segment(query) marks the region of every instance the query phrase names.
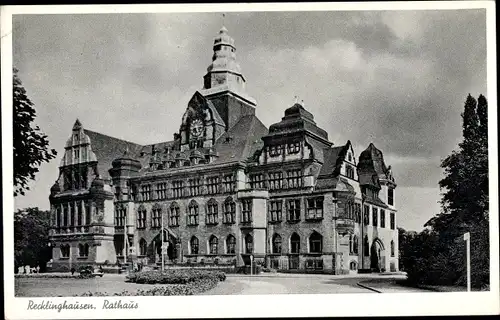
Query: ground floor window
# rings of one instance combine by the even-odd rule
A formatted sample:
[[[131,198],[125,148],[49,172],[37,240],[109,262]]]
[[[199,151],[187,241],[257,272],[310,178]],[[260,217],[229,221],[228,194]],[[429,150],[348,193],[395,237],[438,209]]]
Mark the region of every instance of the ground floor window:
[[[89,251],[89,245],[87,244],[79,244],[79,257],[88,257]]]
[[[139,255],[144,256],[147,254],[147,242],[143,239],[142,238],[139,242]]]
[[[212,235],[209,240],[209,249],[210,254],[217,254],[218,252],[218,238]]]
[[[236,239],[233,235],[229,235],[226,240],[227,254],[234,254],[235,252],[236,243]]]
[[[70,247],[67,243],[66,245],[63,245],[60,247],[61,255],[62,258],[69,258],[70,254]]]
[[[297,233],[293,233],[291,237],[290,244],[291,244],[291,248],[290,252],[298,254],[300,251],[300,237]]]
[[[190,241],[190,254],[198,254],[199,250],[199,239],[194,236],[193,236]]]
[[[281,254],[282,250],[282,239],[280,235],[276,234],[275,234],[272,239],[272,253],[277,254]]]
[[[349,266],[350,268],[350,270],[357,270],[357,263],[355,261],[351,261]]]
[[[249,254],[253,253],[253,238],[251,234],[247,234],[247,236],[245,238],[245,249],[247,254]]]
[[[310,237],[309,240],[309,249],[310,253],[321,253],[322,251],[322,238],[321,234],[317,233],[318,232],[313,232]]]

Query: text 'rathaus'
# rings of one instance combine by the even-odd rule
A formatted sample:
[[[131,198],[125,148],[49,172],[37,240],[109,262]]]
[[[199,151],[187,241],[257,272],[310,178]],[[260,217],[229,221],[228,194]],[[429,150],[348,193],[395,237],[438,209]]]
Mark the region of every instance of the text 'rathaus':
[[[58,179],[51,189],[51,243],[53,247],[52,271],[65,270],[83,265],[130,263],[141,266],[158,266],[163,249],[166,267],[208,265],[244,266],[250,264],[251,257],[259,264],[277,270],[318,271],[346,274],[365,269],[376,271],[398,271],[398,238],[394,192],[396,185],[389,167],[385,165],[381,151],[371,144],[357,158],[349,141],[337,147],[329,141],[327,133],[316,125],[313,115],[298,103],[285,110],[282,120],[266,128],[255,115],[256,101],[246,94],[244,77],[236,60],[234,41],[223,27],[214,40],[212,61],[205,76],[203,89],[195,92],[188,105],[173,141],[143,146],[84,129],[78,119],[66,144]]]

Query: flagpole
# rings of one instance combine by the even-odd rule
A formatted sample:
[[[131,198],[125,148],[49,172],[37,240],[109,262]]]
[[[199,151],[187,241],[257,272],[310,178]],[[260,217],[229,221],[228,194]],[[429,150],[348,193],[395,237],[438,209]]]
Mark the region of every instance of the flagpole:
[[[162,263],[161,267],[162,273],[164,270],[164,226],[163,215],[161,212],[161,265]]]
[[[470,232],[468,232],[464,234],[464,239],[466,242],[466,250],[467,268],[467,291],[470,292],[471,290],[471,283],[470,264]]]

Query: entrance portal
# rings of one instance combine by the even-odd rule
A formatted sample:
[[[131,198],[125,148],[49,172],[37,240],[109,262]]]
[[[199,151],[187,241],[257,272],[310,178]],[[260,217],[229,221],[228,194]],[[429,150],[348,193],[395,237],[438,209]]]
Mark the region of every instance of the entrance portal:
[[[379,272],[384,268],[385,262],[385,255],[384,253],[385,249],[381,240],[377,238],[374,240],[370,249],[370,267],[373,271],[378,272]]]
[[[177,241],[175,237],[171,233],[164,229],[163,241],[164,239],[163,245],[168,246],[167,251],[164,257],[166,263],[174,261],[177,257],[177,252],[176,247]],[[153,251],[155,256],[153,260],[157,263],[161,263],[162,251],[162,236],[160,232],[153,240],[152,242],[154,250]]]

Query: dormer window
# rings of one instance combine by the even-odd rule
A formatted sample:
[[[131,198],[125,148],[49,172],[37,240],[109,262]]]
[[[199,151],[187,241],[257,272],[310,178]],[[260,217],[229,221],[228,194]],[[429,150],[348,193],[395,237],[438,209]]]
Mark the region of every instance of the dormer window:
[[[287,146],[287,152],[290,154],[294,154],[299,153],[300,149],[300,142],[295,142],[293,143],[289,143]]]
[[[346,165],[346,169],[345,167],[346,175],[347,177],[351,179],[354,179],[354,171],[353,167],[347,164]]]
[[[274,145],[269,147],[269,155],[272,157],[276,157],[281,155],[281,145]]]

